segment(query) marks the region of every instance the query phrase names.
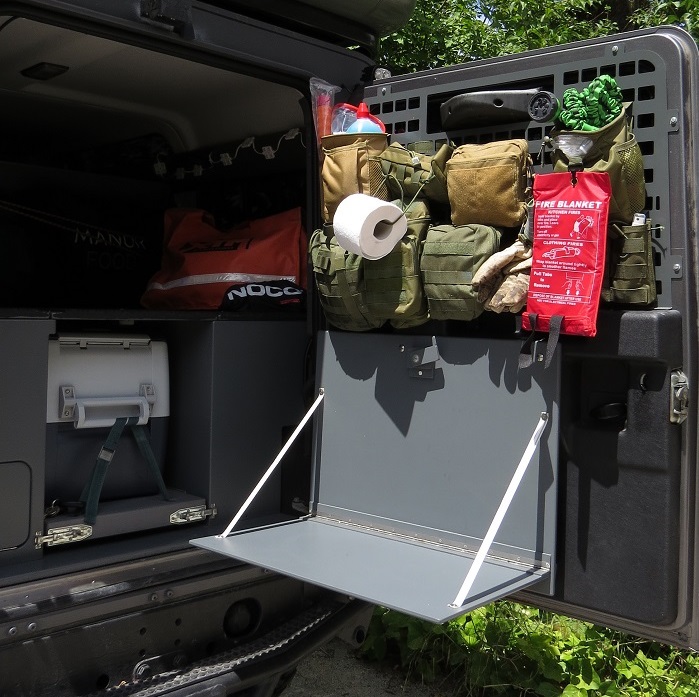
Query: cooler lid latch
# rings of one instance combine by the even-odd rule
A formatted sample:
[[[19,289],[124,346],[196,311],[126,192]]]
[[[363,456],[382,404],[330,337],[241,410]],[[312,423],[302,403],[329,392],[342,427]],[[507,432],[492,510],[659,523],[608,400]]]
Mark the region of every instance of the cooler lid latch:
[[[48,529],[45,535],[38,531],[35,536],[35,548],[40,549],[44,544],[48,547],[82,541],[92,536],[93,530],[92,526],[83,523]]]

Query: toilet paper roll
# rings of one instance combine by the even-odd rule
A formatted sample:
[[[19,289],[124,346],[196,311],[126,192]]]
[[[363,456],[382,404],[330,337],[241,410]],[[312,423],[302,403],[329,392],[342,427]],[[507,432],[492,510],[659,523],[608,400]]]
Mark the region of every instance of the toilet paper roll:
[[[370,260],[377,260],[391,252],[407,230],[407,220],[401,208],[391,203],[360,193],[350,195],[341,201],[333,219],[334,234],[339,245],[344,249]]]

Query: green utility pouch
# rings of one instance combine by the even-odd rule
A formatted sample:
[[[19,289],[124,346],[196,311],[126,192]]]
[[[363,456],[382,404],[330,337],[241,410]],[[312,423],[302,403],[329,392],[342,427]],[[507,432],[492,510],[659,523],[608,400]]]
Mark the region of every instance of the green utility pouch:
[[[443,225],[431,227],[427,234],[421,258],[421,265],[425,294],[427,298],[430,318],[437,320],[473,320],[483,312],[484,306],[478,299],[478,293],[473,289],[472,280],[474,274],[485,260],[499,249],[500,233],[497,229],[484,225],[470,224],[461,226]]]
[[[428,155],[415,150],[411,150],[398,143],[393,143],[377,156],[382,173],[385,178],[389,194],[392,198],[409,199],[419,195],[439,203],[448,204],[449,200],[447,192],[446,173],[446,163],[451,158],[454,148],[450,145],[444,143],[434,155]]]
[[[322,137],[322,146],[324,157],[321,171],[323,195],[323,217],[326,222],[332,222],[336,209],[342,200],[352,194],[361,193],[385,200],[389,199],[385,180],[377,157],[387,146],[388,135],[382,133],[361,133],[357,134],[337,134]]]
[[[337,328],[352,331],[365,331],[382,327],[388,320],[395,328],[409,328],[423,323],[428,320],[427,306],[420,273],[420,250],[430,224],[429,210],[426,201],[416,200],[405,209],[408,225],[406,234],[389,254],[377,260],[368,260],[345,250],[337,244],[331,224],[313,232],[308,248],[321,306],[328,322]]]
[[[526,202],[531,164],[527,141],[522,138],[481,144],[467,144],[457,147],[446,166],[448,194],[451,211],[451,221],[453,225],[466,225],[473,224],[503,227],[518,227],[524,222],[526,215]]]
[[[309,241],[309,253],[321,307],[328,322],[336,328],[352,331],[367,331],[382,326],[386,320],[371,317],[365,302],[363,276],[363,258],[345,250],[338,244],[331,224],[327,223],[322,228],[314,231]]]
[[[624,226],[612,223],[608,229],[606,266],[601,298],[604,302],[628,305],[650,305],[656,301],[657,296],[652,245],[651,223],[649,221],[640,225]]]
[[[582,157],[566,156],[558,146],[552,153],[553,170],[558,172],[577,167],[588,171],[609,173],[612,190],[612,197],[610,201],[609,220],[628,225],[632,223],[634,215],[642,211],[645,205],[645,183],[641,150],[632,132],[629,118],[625,106],[619,115],[610,123],[596,131],[552,130],[550,136],[554,143],[562,137],[569,140],[573,137],[582,145],[587,142],[589,149]]]

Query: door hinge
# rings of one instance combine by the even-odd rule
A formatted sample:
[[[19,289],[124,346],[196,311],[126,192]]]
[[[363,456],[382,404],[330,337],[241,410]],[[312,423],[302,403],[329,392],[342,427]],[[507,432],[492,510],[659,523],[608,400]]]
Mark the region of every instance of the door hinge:
[[[35,536],[35,546],[38,550],[44,545],[50,547],[58,545],[82,541],[92,536],[93,529],[92,526],[84,524],[77,524],[68,526],[48,529],[45,535],[38,531]]]
[[[150,20],[172,28],[173,30],[182,35],[192,35],[192,27],[191,0],[141,0],[141,16]]]
[[[670,422],[680,424],[685,421],[688,415],[689,401],[689,390],[688,379],[682,370],[677,369],[672,371],[671,376],[670,411]]]
[[[182,524],[203,521],[209,517],[214,518],[218,512],[214,504],[209,509],[204,505],[190,507],[179,509],[170,514],[170,524]]]

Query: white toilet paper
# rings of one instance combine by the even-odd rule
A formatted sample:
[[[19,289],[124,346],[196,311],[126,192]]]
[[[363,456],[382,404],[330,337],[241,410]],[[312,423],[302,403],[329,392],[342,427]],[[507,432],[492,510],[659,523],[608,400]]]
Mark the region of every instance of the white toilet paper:
[[[376,260],[388,255],[407,231],[407,220],[402,210],[397,205],[363,194],[352,194],[341,201],[337,208],[333,221],[334,233],[338,243],[342,248],[370,260]]]

